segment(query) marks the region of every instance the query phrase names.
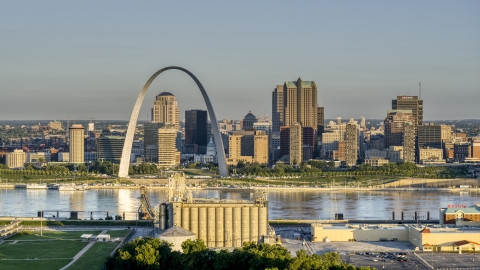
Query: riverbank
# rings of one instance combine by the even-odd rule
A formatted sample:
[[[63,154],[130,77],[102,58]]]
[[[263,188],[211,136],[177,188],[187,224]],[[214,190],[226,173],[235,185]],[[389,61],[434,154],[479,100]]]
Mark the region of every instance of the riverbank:
[[[424,187],[345,187],[341,186],[327,187],[312,187],[304,186],[306,187],[290,186],[252,186],[248,187],[242,186],[237,187],[189,187],[190,190],[214,190],[227,191],[250,192],[248,191],[256,192],[265,190],[266,191],[302,192],[306,191],[323,192],[337,192],[343,191],[347,192],[362,191],[418,191],[422,192],[431,191],[460,192],[480,192],[480,187],[460,188],[446,188]],[[93,185],[88,187],[88,189],[139,189],[139,185]],[[148,186],[147,184],[147,189],[165,190],[169,187],[156,185]],[[0,189],[15,189],[15,184],[0,184]],[[80,192],[82,191],[66,191],[68,192]],[[31,190],[43,190],[41,189],[28,189]],[[67,192],[65,191],[58,191],[61,192]]]

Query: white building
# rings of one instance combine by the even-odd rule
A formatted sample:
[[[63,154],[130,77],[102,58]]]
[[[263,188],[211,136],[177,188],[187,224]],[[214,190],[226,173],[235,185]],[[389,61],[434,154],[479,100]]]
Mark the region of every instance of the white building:
[[[203,164],[205,164],[208,162],[218,163],[218,159],[217,156],[215,143],[213,142],[212,137],[207,145],[206,154],[204,155],[194,155],[194,162],[199,162]]]
[[[10,168],[15,168],[19,169],[20,168],[24,168],[25,163],[27,159],[27,154],[21,149],[15,149],[13,152],[6,154],[6,165]]]

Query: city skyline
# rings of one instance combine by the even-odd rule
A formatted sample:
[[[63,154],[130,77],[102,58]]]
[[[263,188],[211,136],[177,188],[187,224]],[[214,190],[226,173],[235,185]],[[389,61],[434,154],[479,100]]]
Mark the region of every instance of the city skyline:
[[[271,115],[271,94],[277,84],[300,78],[317,82],[319,106],[325,107],[325,119],[353,118],[382,119],[389,108],[388,103],[398,95],[419,95],[419,82],[423,84],[421,97],[425,102],[424,120],[459,119],[479,119],[476,101],[480,96],[480,30],[480,3],[473,1],[382,2],[378,1],[332,3],[318,2],[292,3],[288,2],[262,3],[219,3],[206,6],[199,3],[163,3],[155,2],[110,4],[106,3],[68,3],[27,1],[0,4],[0,21],[2,37],[0,76],[2,97],[0,101],[0,120],[55,119],[90,119],[127,120],[135,97],[150,74],[164,66],[179,65],[196,74],[209,92],[219,119],[241,119],[249,110],[256,115]],[[169,73],[153,85],[146,99],[151,100],[162,91],[176,95],[182,116],[186,109],[206,109],[194,84],[183,74]],[[146,120],[151,106],[143,105],[139,119]],[[296,12],[303,16],[287,16]]]

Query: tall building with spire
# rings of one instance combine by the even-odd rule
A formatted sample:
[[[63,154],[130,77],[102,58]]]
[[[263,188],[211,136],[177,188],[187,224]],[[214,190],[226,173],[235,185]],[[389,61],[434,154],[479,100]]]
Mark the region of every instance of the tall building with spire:
[[[415,128],[415,130],[417,130],[419,125],[423,125],[423,100],[419,99],[419,97],[417,96],[397,96],[397,100],[392,100],[392,110],[411,110],[413,116],[413,120]]]
[[[178,105],[175,96],[169,92],[163,92],[156,96],[156,100],[155,100],[151,111],[152,119],[152,123],[162,123],[165,125],[173,125],[177,130],[180,128],[179,121],[180,117]]]

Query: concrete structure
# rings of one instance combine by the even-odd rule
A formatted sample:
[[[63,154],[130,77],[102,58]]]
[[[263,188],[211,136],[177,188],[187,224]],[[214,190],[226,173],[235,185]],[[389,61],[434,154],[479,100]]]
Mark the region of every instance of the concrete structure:
[[[162,123],[165,125],[173,125],[177,130],[180,128],[179,124],[180,118],[178,106],[177,102],[174,95],[169,92],[163,92],[156,96],[156,99],[151,110],[152,122],[155,123]]]
[[[70,142],[69,147],[69,162],[72,163],[84,163],[84,129],[83,125],[79,124],[74,124],[70,127],[69,132],[69,138]]]
[[[110,239],[110,234],[100,234],[96,236],[95,239],[100,242],[108,242]]]
[[[302,127],[299,123],[295,123],[290,126],[290,133],[289,140],[290,138],[289,146],[290,164],[297,165],[298,165],[302,162],[303,158],[302,151]]]
[[[186,241],[189,240],[193,240],[193,241],[197,239],[196,235],[194,233],[183,228],[178,225],[174,225],[174,226],[160,233],[158,237],[161,240],[163,240],[172,244],[172,250],[181,252],[182,250],[181,244]]]
[[[55,121],[51,121],[49,124],[49,127],[53,130],[63,130],[62,125],[62,123],[58,121],[54,120]]]
[[[217,123],[217,119],[215,115],[214,110],[207,94],[203,86],[197,78],[189,71],[183,68],[174,66],[169,66],[158,71],[150,77],[141,91],[138,97],[132,112],[127,131],[125,143],[122,153],[122,157],[119,170],[119,177],[124,177],[128,176],[129,161],[138,115],[145,95],[150,85],[157,76],[167,70],[174,69],[182,71],[188,74],[195,82],[199,88],[205,101],[210,119],[213,124],[212,127],[214,138],[216,143],[219,169],[219,174],[222,176],[228,176],[228,172],[222,138]]]
[[[416,136],[415,131],[415,125],[411,122],[406,122],[404,126],[403,139],[403,161],[405,162],[409,162],[413,163],[415,162],[416,154],[416,149],[415,140]]]
[[[423,100],[419,99],[419,97],[417,96],[397,96],[397,100],[392,100],[392,110],[411,110],[413,117],[413,122],[416,129],[418,126],[423,124]]]
[[[347,166],[355,166],[358,158],[358,129],[357,125],[350,123],[346,125],[346,156],[345,160]]]
[[[369,157],[364,160],[364,163],[371,166],[372,167],[379,167],[385,164],[388,164],[389,162],[389,160],[385,158],[379,157]]]
[[[229,157],[227,160],[227,165],[237,165],[238,161],[249,162],[257,162],[263,164],[268,164],[268,147],[269,143],[268,136],[265,132],[261,131],[255,131],[236,131],[232,133],[229,137]]]
[[[120,163],[122,152],[123,147],[125,142],[125,137],[119,136],[104,136],[97,139],[97,157],[98,161],[109,161],[113,163]]]
[[[69,152],[59,152],[58,155],[58,162],[69,162]]]
[[[450,228],[420,227],[409,226],[408,230],[409,236],[409,241],[419,249],[425,251],[442,251],[463,253],[461,251],[476,251],[480,250],[480,229]]]
[[[259,242],[262,238],[268,234],[268,203],[264,200],[260,198],[255,201],[231,200],[197,199],[189,203],[184,201],[170,202],[169,207],[169,227],[173,227],[175,224],[194,233],[198,239],[202,239],[206,243],[208,247],[241,247],[244,242],[250,241]]]
[[[426,123],[426,124],[418,127],[417,132],[418,148],[430,147],[431,148],[439,148],[439,149],[443,148],[445,142],[449,142],[452,138],[452,134],[451,127],[446,125],[436,125],[433,123]]]
[[[395,240],[402,241],[409,241],[408,228],[404,226],[388,225],[374,225],[370,226],[356,225],[343,225],[321,224],[311,224],[311,231],[313,236],[312,241],[317,242],[331,242],[354,241],[382,241],[380,240],[389,241]]]
[[[6,159],[6,165],[11,169],[17,169],[24,168],[25,164],[27,160],[27,153],[26,153],[21,149],[15,149],[13,152],[7,153],[5,157]]]
[[[179,161],[177,161],[177,156],[179,154],[176,148],[176,143],[177,131],[176,126],[172,125],[173,126],[160,128],[158,131],[159,136],[158,137],[158,163],[157,163],[159,167],[164,167],[168,168],[173,167],[179,164]]]

